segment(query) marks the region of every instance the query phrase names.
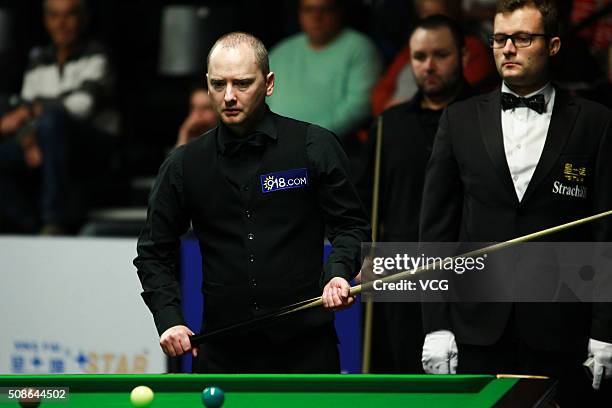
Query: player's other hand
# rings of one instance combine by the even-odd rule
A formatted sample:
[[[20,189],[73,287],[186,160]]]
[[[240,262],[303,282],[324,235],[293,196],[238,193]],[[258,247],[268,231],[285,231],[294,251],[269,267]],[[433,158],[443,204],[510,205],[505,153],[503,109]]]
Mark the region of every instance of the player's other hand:
[[[422,353],[422,364],[424,371],[428,374],[456,374],[458,362],[458,351],[454,335],[453,333],[447,330],[439,330],[427,334],[425,338]]]
[[[354,303],[355,297],[350,295],[350,285],[344,278],[338,277],[334,277],[324,287],[322,296],[323,306],[327,309],[335,311],[341,310],[348,307]]]
[[[192,347],[190,341],[189,336],[193,336],[195,334],[189,328],[183,325],[177,325],[166,330],[160,337],[160,345],[165,354],[171,357],[175,357],[180,356],[187,352],[191,351],[193,357],[196,357],[198,353],[197,347]]]

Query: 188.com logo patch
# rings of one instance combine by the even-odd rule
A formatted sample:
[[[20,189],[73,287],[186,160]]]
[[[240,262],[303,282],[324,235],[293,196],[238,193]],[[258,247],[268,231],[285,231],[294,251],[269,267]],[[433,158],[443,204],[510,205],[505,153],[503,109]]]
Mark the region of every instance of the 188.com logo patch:
[[[265,174],[260,176],[260,180],[262,193],[268,193],[281,190],[296,188],[303,188],[309,185],[308,172],[307,168],[302,168],[298,169],[295,169],[284,171]]]

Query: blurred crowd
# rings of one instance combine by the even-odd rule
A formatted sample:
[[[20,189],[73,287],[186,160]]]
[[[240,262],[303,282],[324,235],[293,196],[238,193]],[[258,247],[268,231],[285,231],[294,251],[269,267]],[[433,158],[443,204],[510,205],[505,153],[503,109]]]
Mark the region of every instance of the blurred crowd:
[[[108,206],[142,206],[146,203],[132,194],[130,181],[139,176],[152,176],[168,151],[215,127],[217,121],[209,100],[204,77],[207,52],[215,39],[228,31],[245,30],[261,38],[270,51],[270,65],[276,76],[276,93],[267,101],[273,112],[321,125],[339,135],[356,173],[363,173],[362,151],[375,118],[394,106],[413,100],[423,86],[413,65],[409,36],[416,21],[435,14],[452,18],[461,28],[466,53],[462,71],[474,94],[501,86],[489,44],[496,0],[383,0],[203,1],[179,2],[165,1],[27,0],[22,2],[0,1],[0,213],[0,233],[77,234],[93,208]],[[558,0],[563,22],[562,47],[553,67],[553,79],[558,86],[611,107],[612,55],[612,2],[608,0]]]

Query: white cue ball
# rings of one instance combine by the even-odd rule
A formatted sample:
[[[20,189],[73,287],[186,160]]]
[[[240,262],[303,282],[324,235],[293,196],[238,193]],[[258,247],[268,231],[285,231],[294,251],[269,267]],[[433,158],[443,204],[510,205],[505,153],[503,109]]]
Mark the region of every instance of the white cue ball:
[[[150,387],[144,386],[137,386],[131,391],[130,398],[132,405],[137,408],[145,408],[150,406],[154,398],[154,394]]]

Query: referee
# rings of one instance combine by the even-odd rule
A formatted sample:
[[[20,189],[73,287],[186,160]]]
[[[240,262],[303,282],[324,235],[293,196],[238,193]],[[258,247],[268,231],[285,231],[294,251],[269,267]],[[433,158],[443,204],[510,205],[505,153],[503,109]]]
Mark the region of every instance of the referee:
[[[247,33],[234,32],[223,36],[214,44],[208,56],[208,91],[220,119],[219,125],[199,138],[175,150],[162,165],[150,197],[147,220],[138,241],[138,255],[134,261],[143,287],[143,298],[153,315],[160,337],[160,345],[166,354],[173,357],[191,351],[194,356],[194,373],[338,373],[340,369],[336,335],[331,311],[350,305],[354,300],[349,294],[349,282],[360,267],[360,244],[370,238],[369,225],[349,176],[348,163],[340,145],[332,133],[315,125],[279,116],[270,111],[264,100],[274,91],[274,73],[270,72],[267,51],[261,41]],[[322,295],[325,309],[309,309],[270,325],[239,332],[192,347],[188,337],[194,333],[185,325],[182,313],[176,262],[182,236],[191,226],[198,239],[203,260],[204,332],[212,331],[273,312],[284,306]],[[334,246],[326,264],[322,265],[324,235]]]

